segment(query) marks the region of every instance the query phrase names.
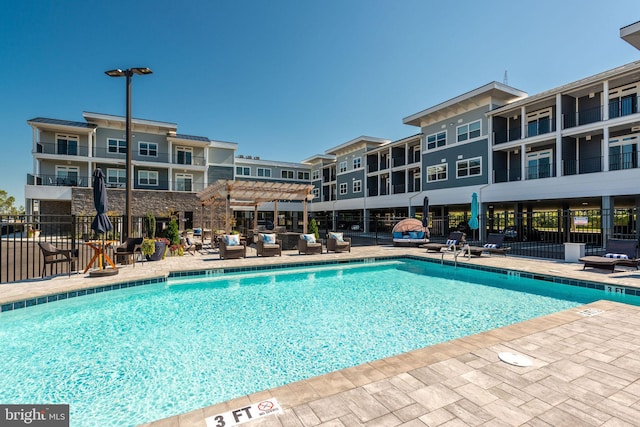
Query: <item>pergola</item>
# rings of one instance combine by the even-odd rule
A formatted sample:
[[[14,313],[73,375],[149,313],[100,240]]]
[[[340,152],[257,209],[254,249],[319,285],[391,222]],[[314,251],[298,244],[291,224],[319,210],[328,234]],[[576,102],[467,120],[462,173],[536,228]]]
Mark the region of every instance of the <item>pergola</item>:
[[[231,208],[254,206],[254,229],[257,229],[257,211],[260,204],[270,202],[274,202],[274,219],[278,218],[278,201],[303,201],[303,232],[307,234],[308,210],[307,202],[312,200],[315,196],[311,193],[314,186],[309,184],[302,184],[278,182],[250,181],[218,180],[197,194],[203,205],[208,206],[225,206],[226,211],[225,232],[230,233]]]

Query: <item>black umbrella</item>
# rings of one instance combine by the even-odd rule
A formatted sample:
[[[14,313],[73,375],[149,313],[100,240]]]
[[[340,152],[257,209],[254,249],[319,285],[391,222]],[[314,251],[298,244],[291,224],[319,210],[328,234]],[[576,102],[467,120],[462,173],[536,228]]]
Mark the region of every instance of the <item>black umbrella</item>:
[[[105,234],[114,228],[106,213],[108,208],[108,204],[106,188],[104,180],[104,174],[100,168],[96,168],[93,174],[93,184],[94,206],[97,212],[91,226],[91,229],[98,233],[102,234],[103,241],[102,246],[104,249]],[[103,269],[104,267],[104,260],[102,260]]]
[[[429,199],[428,197],[424,197],[423,202],[423,207],[422,226],[427,229],[428,225],[429,205]]]
[[[113,225],[106,214],[108,208],[108,204],[106,188],[104,180],[104,175],[101,169],[97,168],[93,174],[93,186],[94,206],[97,212],[91,226],[91,229],[98,233],[103,234],[113,229]]]

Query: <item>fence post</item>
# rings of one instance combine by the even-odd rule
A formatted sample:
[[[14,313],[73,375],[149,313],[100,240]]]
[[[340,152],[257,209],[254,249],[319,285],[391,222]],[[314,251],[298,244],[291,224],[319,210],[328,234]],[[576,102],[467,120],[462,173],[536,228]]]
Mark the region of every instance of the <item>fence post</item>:
[[[377,214],[375,218],[374,224],[375,234],[375,244],[377,247],[378,243],[378,228],[379,214]]]

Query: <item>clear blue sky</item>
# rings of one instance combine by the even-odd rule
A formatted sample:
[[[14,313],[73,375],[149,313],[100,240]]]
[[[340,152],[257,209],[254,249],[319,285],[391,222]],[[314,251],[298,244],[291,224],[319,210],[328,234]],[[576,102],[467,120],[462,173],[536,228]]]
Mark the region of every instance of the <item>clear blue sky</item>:
[[[640,52],[619,38],[619,28],[640,20],[640,3],[636,0],[540,0],[534,3],[517,1],[345,0],[311,1],[299,0],[209,1],[122,0],[99,1],[73,0],[5,0],[0,9],[0,111],[2,159],[0,170],[0,186],[23,205],[25,177],[34,168],[31,154],[32,132],[26,121],[37,116],[82,121],[82,111],[125,115],[125,80],[106,77],[104,70],[142,66],[152,68],[154,75],[133,77],[133,117],[177,123],[179,132],[239,143],[238,154],[258,155],[265,159],[297,162],[364,134],[394,140],[417,133],[420,129],[402,124],[402,118],[495,80],[501,82],[507,69],[509,85],[533,94],[640,59]]]

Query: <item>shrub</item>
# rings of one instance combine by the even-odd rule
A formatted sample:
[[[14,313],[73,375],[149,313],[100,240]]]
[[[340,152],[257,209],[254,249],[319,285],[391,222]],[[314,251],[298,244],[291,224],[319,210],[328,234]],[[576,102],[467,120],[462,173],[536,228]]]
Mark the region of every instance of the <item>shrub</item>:
[[[171,245],[180,245],[180,238],[178,224],[176,219],[172,218],[167,227],[165,231],[165,237],[169,240]]]
[[[155,215],[151,213],[147,213],[146,217],[145,218],[145,225],[147,232],[147,237],[151,239],[155,238],[156,224],[156,220]]]
[[[314,234],[316,239],[319,239],[319,231],[317,223],[315,219],[316,218],[312,218],[309,223],[308,228],[308,233],[310,234]]]

